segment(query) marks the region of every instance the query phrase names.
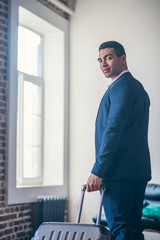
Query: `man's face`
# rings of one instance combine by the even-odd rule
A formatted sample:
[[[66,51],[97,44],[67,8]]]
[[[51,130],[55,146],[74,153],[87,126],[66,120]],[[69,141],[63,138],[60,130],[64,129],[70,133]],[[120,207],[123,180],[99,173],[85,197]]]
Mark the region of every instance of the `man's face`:
[[[100,67],[106,78],[111,78],[111,80],[114,80],[120,73],[126,69],[126,57],[127,56],[123,55],[120,57],[117,56],[114,50],[114,48],[104,48],[106,49],[101,49],[99,52],[99,56],[98,60],[100,64]]]

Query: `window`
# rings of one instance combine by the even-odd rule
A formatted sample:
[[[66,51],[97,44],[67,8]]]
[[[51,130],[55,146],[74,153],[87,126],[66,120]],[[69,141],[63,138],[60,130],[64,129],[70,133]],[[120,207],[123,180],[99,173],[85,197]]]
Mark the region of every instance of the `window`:
[[[37,183],[41,184],[43,180],[42,177],[43,177],[42,164],[43,163],[42,152],[43,148],[42,143],[42,136],[43,128],[42,115],[43,111],[42,106],[43,98],[42,100],[43,92],[42,65],[42,37],[38,34],[24,27],[20,26],[18,28],[18,92],[17,115],[17,147],[16,156],[17,170],[16,168],[17,176],[17,186],[21,186],[27,184],[33,184]],[[23,8],[20,8],[23,14]]]
[[[23,0],[11,1],[11,28],[10,59],[10,81],[9,94],[10,98],[9,109],[9,151],[8,155],[9,159],[8,170],[8,203],[22,203],[35,201],[38,195],[47,194],[63,194],[67,195],[68,177],[68,109],[68,28],[68,21],[59,16],[35,0],[31,2]]]

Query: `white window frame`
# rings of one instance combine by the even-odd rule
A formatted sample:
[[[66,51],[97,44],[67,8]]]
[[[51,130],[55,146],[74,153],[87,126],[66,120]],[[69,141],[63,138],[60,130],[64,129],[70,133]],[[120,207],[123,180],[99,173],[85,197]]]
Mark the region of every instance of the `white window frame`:
[[[24,185],[35,185],[41,183],[42,183],[43,175],[42,166],[43,168],[43,150],[42,146],[43,140],[42,142],[43,134],[42,136],[43,128],[43,124],[42,120],[43,114],[43,107],[42,109],[43,103],[43,81],[42,77],[30,75],[22,72],[18,71],[18,84],[19,84],[18,88],[19,94],[18,92],[19,98],[19,103],[20,107],[19,111],[19,125],[20,127],[19,132],[19,136],[17,136],[19,139],[19,152],[16,152],[17,156],[17,183],[19,186]],[[41,152],[40,171],[40,175],[39,177],[31,178],[24,178],[22,173],[23,171],[23,166],[22,168],[23,162],[23,129],[21,129],[23,125],[23,96],[24,98],[23,92],[24,86],[24,82],[29,82],[41,87],[41,98],[42,96],[41,102],[42,100],[41,109],[42,114],[41,119]]]
[[[46,7],[42,4],[35,0],[30,1],[22,0],[15,0],[11,1],[10,24],[10,34],[9,69],[9,99],[8,122],[8,172],[7,170],[8,178],[8,204],[27,203],[36,201],[38,195],[64,195],[68,196],[68,171],[69,173],[68,159],[69,151],[68,153],[69,146],[68,142],[69,137],[68,133],[69,119],[69,93],[68,95],[69,89],[69,21],[63,18]],[[65,88],[64,97],[64,181],[63,185],[57,186],[29,186],[18,188],[16,185],[16,136],[17,132],[16,128],[17,124],[17,81],[18,77],[17,62],[17,53],[18,19],[18,11],[19,5],[31,12],[58,28],[64,32],[65,40],[64,53],[65,59],[64,58],[65,65],[64,74],[65,78],[64,85],[65,83],[64,90]]]

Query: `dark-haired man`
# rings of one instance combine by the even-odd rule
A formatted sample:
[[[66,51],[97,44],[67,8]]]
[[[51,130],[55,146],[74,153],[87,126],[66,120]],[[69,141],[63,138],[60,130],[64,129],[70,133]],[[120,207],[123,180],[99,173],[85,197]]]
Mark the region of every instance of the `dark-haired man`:
[[[140,82],[135,79],[127,69],[126,56],[124,48],[120,43],[114,41],[110,41],[101,44],[99,50],[99,59],[100,67],[106,78],[111,78],[112,81],[104,95],[100,103],[96,121],[95,138],[96,160],[93,167],[87,182],[87,191],[95,191],[100,189],[101,182],[106,185],[106,190],[103,205],[109,228],[115,240],[144,240],[143,231],[141,222],[142,208],[145,189],[147,183],[151,178],[150,155],[148,145],[148,125],[150,101],[148,95]]]

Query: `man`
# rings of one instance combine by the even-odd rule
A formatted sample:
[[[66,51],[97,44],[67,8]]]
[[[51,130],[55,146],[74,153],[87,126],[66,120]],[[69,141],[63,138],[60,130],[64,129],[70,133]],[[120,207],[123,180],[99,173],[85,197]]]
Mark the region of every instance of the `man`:
[[[101,43],[99,50],[99,56],[98,60],[102,71],[106,78],[111,78],[112,81],[104,95],[101,101],[97,115],[95,130],[95,138],[96,160],[87,183],[87,192],[99,190],[102,182],[106,187],[103,205],[109,228],[115,240],[144,240],[143,231],[141,223],[142,208],[145,189],[147,183],[151,178],[150,158],[148,144],[148,129],[149,109],[150,101],[148,96],[141,83],[135,79],[127,69],[126,56],[124,48],[120,43],[113,41]]]

